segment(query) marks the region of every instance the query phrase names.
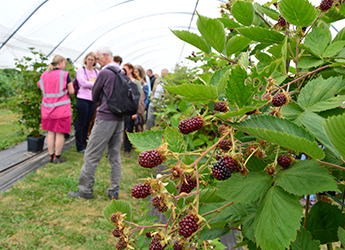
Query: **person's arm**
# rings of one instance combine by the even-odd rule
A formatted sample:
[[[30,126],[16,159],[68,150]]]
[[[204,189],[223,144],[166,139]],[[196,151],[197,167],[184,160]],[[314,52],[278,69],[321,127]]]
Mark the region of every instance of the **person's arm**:
[[[67,75],[67,80],[66,78],[67,82],[67,87],[68,93],[69,95],[73,95],[75,91],[74,92],[73,82],[72,82],[70,77],[68,73]]]
[[[88,88],[92,88],[94,85],[94,83],[90,81],[87,80],[86,75],[86,70],[85,68],[85,72],[83,67],[82,67],[78,69],[76,77],[78,81],[79,86],[81,87]]]
[[[104,73],[103,75],[101,71],[97,78],[92,89],[92,96],[93,102],[99,102],[103,87],[105,79],[104,78]]]

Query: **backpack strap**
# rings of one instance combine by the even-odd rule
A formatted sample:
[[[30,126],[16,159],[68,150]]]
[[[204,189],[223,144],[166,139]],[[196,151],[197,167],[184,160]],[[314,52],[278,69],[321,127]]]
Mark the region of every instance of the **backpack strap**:
[[[108,101],[108,99],[103,90],[103,87],[102,90],[99,102],[99,106],[100,106],[102,102],[103,96],[105,97],[106,101]],[[122,71],[121,70],[117,71],[114,67],[110,66],[112,67],[108,67],[104,69],[108,69],[110,70],[116,74],[118,74]]]

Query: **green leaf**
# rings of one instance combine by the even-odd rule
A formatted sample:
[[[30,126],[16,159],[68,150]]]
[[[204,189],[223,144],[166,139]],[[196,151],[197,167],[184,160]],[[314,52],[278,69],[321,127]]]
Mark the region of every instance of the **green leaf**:
[[[324,202],[317,202],[311,209],[308,216],[307,230],[310,231],[314,239],[319,240],[321,244],[325,244],[333,242],[337,242],[339,240],[337,234],[338,228],[344,226],[345,220],[345,216],[342,212],[337,206]]]
[[[162,144],[162,140],[163,132],[161,131],[147,131],[143,133],[127,133],[129,139],[136,149],[141,152],[144,151],[156,149]]]
[[[292,101],[290,101],[288,105],[282,107],[282,114],[284,117],[285,118],[292,121],[296,119],[304,112],[303,108],[300,107],[296,102]]]
[[[220,53],[222,53],[225,46],[226,38],[226,37],[223,24],[219,20],[215,19],[208,18],[204,16],[198,15],[197,26],[199,31],[208,44],[210,44],[214,49]]]
[[[283,41],[285,37],[284,35],[276,31],[264,28],[258,27],[245,27],[241,28],[237,28],[237,29],[243,36],[255,41],[265,43],[274,43],[281,44]]]
[[[345,246],[345,230],[341,227],[339,227],[338,232],[338,237],[342,245]]]
[[[333,43],[338,41],[342,41],[345,40],[345,28],[342,28],[336,35],[332,42]]]
[[[267,15],[267,16],[276,21],[279,19],[279,13],[275,10],[263,5],[259,5],[258,3],[254,3],[254,8],[255,6],[258,10],[259,9]]]
[[[320,59],[312,57],[302,57],[302,58],[298,63],[298,68],[307,68],[316,67],[322,64],[323,62],[324,64],[324,61]]]
[[[338,42],[334,42],[326,48],[327,49],[323,52],[322,57],[331,57],[335,55],[344,47],[345,43],[345,41],[336,41]]]
[[[218,18],[218,20],[220,20],[226,28],[231,29],[229,30],[235,29],[239,27],[240,27],[242,26],[233,20],[227,17],[223,17],[225,18]]]
[[[228,40],[228,41],[226,45],[226,55],[229,56],[239,51],[241,51],[248,46],[251,42],[251,40],[245,37],[241,36],[235,36]]]
[[[217,86],[211,85],[189,84],[181,84],[183,85],[175,86],[165,86],[165,89],[172,93],[185,97],[185,99],[192,101],[212,101],[217,100],[219,95],[222,93],[218,91]]]
[[[345,114],[342,115],[336,116],[335,116],[328,118],[323,125],[327,135],[332,144],[337,150],[343,159],[345,159],[345,149],[344,145],[345,137]]]
[[[176,30],[171,30],[178,38],[194,46],[204,52],[208,54],[211,52],[211,48],[210,47],[207,43],[204,38],[201,37],[194,33],[192,33],[188,31],[180,30],[182,31]]]
[[[243,177],[239,174],[234,174],[227,180],[219,182],[219,196],[229,201],[233,201],[236,203],[245,203],[256,200],[265,194],[267,190],[272,184],[272,180],[270,176],[266,175],[262,175],[258,173],[254,172],[250,172],[246,178]],[[231,190],[231,192],[228,191]]]
[[[276,250],[286,249],[295,238],[297,229],[300,227],[300,222],[302,215],[303,217],[302,207],[297,197],[289,194],[279,187],[273,186],[268,191],[261,203],[257,211],[254,223],[256,243],[263,249]]]
[[[322,126],[325,120],[324,118],[308,110],[306,110],[300,117],[299,119],[306,128],[327,148],[340,157],[339,153],[337,151],[329,140],[326,134],[324,127]]]
[[[167,126],[164,131],[164,138],[163,143],[168,143],[168,149],[173,152],[179,153],[183,153],[186,152],[186,144],[183,135],[177,129]]]
[[[276,179],[276,184],[281,187],[286,191],[292,194],[298,195],[302,195],[313,194],[326,191],[338,191],[336,183],[332,176],[329,174],[328,170],[320,166],[317,162],[312,160],[306,161],[300,161],[295,163],[288,168],[277,174]]]
[[[301,28],[306,26],[310,26],[316,18],[318,14],[318,13],[313,5],[307,0],[283,0],[281,1],[280,1],[278,6],[280,14],[286,19],[286,21],[292,24]]]
[[[113,199],[103,210],[103,214],[105,219],[112,223],[110,219],[111,215],[118,212],[122,212],[121,213],[126,215],[126,220],[128,221],[132,221],[132,211],[131,204],[127,201],[121,200],[117,200]]]
[[[335,6],[335,3],[332,8],[325,13],[326,14],[322,16],[321,19],[327,23],[332,23],[345,18],[345,14],[344,16],[343,11],[338,11]],[[341,5],[340,9],[344,9],[342,7]]]
[[[240,65],[243,67],[241,68],[247,69],[249,66],[249,52],[247,51],[242,53],[241,53],[238,61],[238,65]]]
[[[210,85],[212,85],[217,86],[219,82],[220,82],[222,78],[225,73],[229,73],[226,71],[228,71],[230,67],[226,67],[222,68],[216,71],[212,76],[210,80]]]
[[[253,22],[254,18],[254,9],[252,3],[248,2],[238,1],[233,4],[231,12],[235,19],[240,23],[246,26],[250,26]]]
[[[108,220],[103,218],[98,219],[100,220],[103,225],[112,230],[115,228],[115,225]]]
[[[302,89],[298,99],[298,104],[314,112],[318,112],[333,108],[341,105],[345,100],[343,96],[334,97],[334,95],[338,93],[345,88],[344,81],[341,77],[331,77],[327,79],[323,79],[321,76],[311,81],[306,85]]]
[[[210,229],[207,227],[206,227],[201,231],[200,236],[200,240],[210,240],[218,238],[227,234],[230,232],[230,229],[214,228]]]
[[[320,56],[321,56],[323,52],[326,48],[329,42],[329,34],[326,30],[318,28],[315,28],[306,36],[304,45],[308,47],[316,54]],[[308,25],[303,25],[306,26]]]
[[[223,114],[218,114],[215,116],[221,119],[225,119],[228,118],[242,115],[248,112],[253,110],[258,107],[262,105],[260,104],[257,105],[253,107],[251,106],[246,106],[242,108],[237,110],[238,111],[227,112]]]
[[[316,240],[313,240],[311,234],[305,228],[301,228],[301,231],[298,231],[296,241],[291,244],[291,249],[294,250],[319,250],[320,248],[320,242]]]
[[[225,201],[226,200],[221,197],[220,197],[218,189],[214,188],[208,188],[200,190],[199,197],[199,201],[201,204],[220,203]],[[195,199],[196,195],[193,195],[186,198],[186,201],[191,201],[191,202]]]
[[[236,128],[241,131],[245,132],[260,139],[269,141],[284,147],[301,152],[303,152],[311,156],[312,158],[321,159],[325,156],[321,148],[319,148],[312,135],[303,128],[285,119],[280,118],[271,116],[257,116],[253,118],[248,119],[243,122],[239,123],[233,123],[225,121],[224,122]]]

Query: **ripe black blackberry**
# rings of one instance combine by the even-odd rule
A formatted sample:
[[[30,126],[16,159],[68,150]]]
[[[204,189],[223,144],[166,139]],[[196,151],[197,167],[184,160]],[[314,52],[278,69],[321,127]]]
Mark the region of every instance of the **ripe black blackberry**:
[[[173,246],[173,249],[176,250],[184,250],[184,249],[183,245],[179,242],[175,242]]]
[[[320,10],[324,12],[329,10],[332,6],[334,2],[334,0],[323,0],[320,5],[319,8]]]
[[[287,99],[285,95],[280,93],[281,94],[276,94],[272,99],[272,104],[277,107],[283,106],[286,103]]]
[[[156,151],[158,150],[152,150],[148,151],[145,151],[139,154],[139,165],[145,168],[152,168],[157,166],[161,164],[163,160],[162,156]]]
[[[220,140],[218,144],[218,147],[223,150],[228,151],[231,147],[231,142],[228,140]]]
[[[162,213],[166,212],[168,208],[166,204],[163,202],[162,206],[161,203],[161,198],[158,196],[156,196],[152,198],[151,201],[152,205],[158,210],[158,212]]]
[[[179,234],[184,237],[187,238],[191,236],[192,234],[198,230],[198,222],[197,218],[193,215],[189,214],[180,220],[179,225]]]
[[[139,199],[140,198],[145,198],[151,194],[151,189],[150,185],[146,184],[137,184],[132,188],[131,195],[135,198]]]
[[[285,27],[287,24],[286,20],[280,15],[279,16],[277,24],[279,27]]]
[[[277,161],[280,166],[284,168],[282,169],[284,169],[288,168],[291,164],[291,160],[292,161],[290,157],[289,156],[281,155],[279,157],[278,155]]]
[[[215,179],[216,178],[218,180],[225,180],[229,178],[230,178],[232,173],[237,170],[237,162],[234,160],[229,156],[223,156],[217,163],[213,164],[212,172]]]
[[[164,248],[161,243],[160,241],[161,240],[156,237],[154,237],[151,241],[149,245],[149,250],[163,250]]]
[[[118,250],[122,250],[126,249],[127,245],[127,243],[122,239],[120,239],[116,245],[116,247]]]
[[[227,111],[227,107],[226,102],[218,102],[214,104],[214,110],[217,111],[221,112],[225,112]]]
[[[119,228],[115,228],[112,232],[113,236],[119,238],[121,235],[121,230]]]
[[[181,133],[186,134],[188,134],[198,130],[203,127],[203,119],[197,116],[187,119],[183,120],[179,123],[178,127]]]
[[[191,178],[191,174],[187,174],[185,177],[185,181],[183,183],[181,188],[181,192],[190,193],[197,185],[197,184],[196,180]]]

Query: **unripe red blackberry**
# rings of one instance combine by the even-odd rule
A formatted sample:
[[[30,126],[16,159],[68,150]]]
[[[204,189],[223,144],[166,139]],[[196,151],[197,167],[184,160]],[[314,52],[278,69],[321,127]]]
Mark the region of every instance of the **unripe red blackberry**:
[[[183,120],[179,123],[178,127],[181,133],[186,134],[188,134],[198,130],[203,127],[203,119],[197,116],[196,117],[188,118],[190,119]]]
[[[110,219],[113,223],[117,223],[118,219],[119,219],[119,215],[117,214],[112,214],[110,218]]]
[[[160,239],[159,239],[156,237],[154,237],[151,241],[149,245],[149,250],[163,250],[164,248],[161,244]]]
[[[145,234],[147,238],[152,238],[151,232],[149,232]]]
[[[228,151],[231,147],[231,142],[228,140],[220,140],[218,144],[219,148],[223,150]]]
[[[272,99],[272,104],[277,107],[283,106],[286,103],[287,99],[285,95],[280,93],[281,94],[276,94]]]
[[[198,230],[198,222],[197,218],[193,215],[190,214],[180,220],[179,225],[179,234],[184,237],[187,238],[191,236],[192,234]]]
[[[179,242],[175,242],[173,246],[173,249],[176,250],[184,250],[184,249],[183,245]]]
[[[161,164],[163,160],[162,156],[156,151],[158,150],[152,150],[148,151],[145,151],[139,154],[139,165],[145,168],[152,168],[157,166]]]
[[[197,183],[195,179],[191,179],[191,175],[189,174],[188,173],[185,177],[185,182],[184,180],[181,188],[181,192],[190,193],[197,185]]]
[[[279,16],[278,20],[277,25],[281,27],[285,27],[287,24],[286,20],[280,15]]]
[[[222,124],[222,126],[221,124],[218,128],[218,132],[222,134],[223,133],[227,130],[227,127],[226,126]]]
[[[319,8],[320,10],[324,12],[329,10],[332,6],[334,2],[334,0],[323,0],[320,5]]]
[[[159,211],[157,212],[163,213],[167,211],[168,209],[167,205],[163,202],[163,204],[161,204],[161,198],[158,196],[156,196],[151,199],[151,201],[152,205]]]
[[[113,236],[119,238],[121,235],[121,230],[119,228],[115,228],[112,232]]]
[[[214,110],[217,111],[222,112],[226,112],[227,110],[226,102],[218,102],[214,104]]]
[[[127,243],[122,239],[120,239],[116,245],[116,247],[118,250],[122,250],[126,249],[127,245]]]
[[[216,178],[218,180],[225,180],[231,177],[231,175],[237,168],[237,162],[234,160],[229,156],[223,156],[217,163],[213,164],[212,172],[215,179]]]
[[[282,169],[284,169],[288,168],[291,164],[291,160],[292,161],[290,157],[289,156],[281,155],[279,157],[278,155],[277,161],[280,166],[284,168]]]
[[[151,194],[151,189],[150,185],[146,184],[137,184],[132,188],[131,195],[135,198],[139,199],[140,198],[145,198]]]

